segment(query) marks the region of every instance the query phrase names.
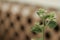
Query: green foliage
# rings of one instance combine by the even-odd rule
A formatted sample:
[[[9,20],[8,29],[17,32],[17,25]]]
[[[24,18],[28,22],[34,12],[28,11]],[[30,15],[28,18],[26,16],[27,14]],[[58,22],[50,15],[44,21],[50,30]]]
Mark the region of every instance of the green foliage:
[[[47,19],[51,19],[49,20],[54,19],[54,16],[52,14],[48,14],[50,15],[45,15],[44,18]]]
[[[39,9],[39,11],[37,13],[39,16],[43,21],[44,24],[43,24],[44,26],[49,26],[50,28],[54,28],[57,24],[55,21],[56,18],[55,18],[55,12],[50,12],[46,14],[44,9]],[[46,20],[49,22],[46,22]],[[41,15],[42,15],[42,16]],[[48,20],[47,19],[48,19]]]
[[[31,30],[36,33],[42,32],[42,29],[38,27],[35,27]]]
[[[48,25],[49,25],[50,28],[55,28],[57,25],[58,24],[54,21],[50,21]]]
[[[40,17],[43,17],[43,15],[45,12],[45,10],[43,9],[39,9],[37,13]]]
[[[37,23],[32,27],[32,31],[37,33],[42,32],[43,32],[44,28],[44,27],[49,26],[51,28],[55,28],[57,24],[56,22],[55,13],[56,12],[50,12],[48,13],[44,11],[46,10],[42,9],[39,9],[37,13],[43,22],[43,24],[41,25],[38,23]],[[43,40],[43,38],[41,39],[36,39],[39,40]],[[46,15],[46,13],[47,13],[47,14]]]
[[[39,9],[37,13],[39,15],[40,15],[46,12],[45,11],[44,9]]]
[[[36,33],[42,32],[43,28],[43,26],[41,25],[38,24],[40,23],[36,23],[32,28],[32,31]]]

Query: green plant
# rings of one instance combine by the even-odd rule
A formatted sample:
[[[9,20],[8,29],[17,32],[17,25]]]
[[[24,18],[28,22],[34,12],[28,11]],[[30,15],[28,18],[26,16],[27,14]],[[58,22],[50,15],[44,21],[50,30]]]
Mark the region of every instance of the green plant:
[[[47,27],[54,28],[57,26],[55,15],[55,12],[54,11],[47,13],[45,9],[39,9],[37,13],[41,19],[43,23],[44,24],[40,25],[39,22],[35,24],[32,28],[32,31],[36,33],[43,32],[44,31],[44,27],[49,26]],[[40,39],[39,38],[39,40],[40,40]]]
[[[42,9],[39,9],[39,11],[37,13],[39,16],[43,21],[44,28],[46,26],[50,26],[48,27],[53,28],[57,25],[55,16],[55,12],[54,11],[47,13],[46,10]]]
[[[43,25],[39,25],[39,23],[36,23],[32,28],[32,32],[38,33],[43,31]]]

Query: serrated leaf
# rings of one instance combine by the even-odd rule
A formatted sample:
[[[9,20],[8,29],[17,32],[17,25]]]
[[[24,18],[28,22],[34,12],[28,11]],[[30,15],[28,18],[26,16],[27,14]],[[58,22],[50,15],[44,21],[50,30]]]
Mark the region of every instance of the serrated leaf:
[[[39,9],[39,13],[45,13],[45,10],[43,9]]]
[[[39,16],[44,14],[42,13],[45,13],[45,10],[43,9],[39,9],[37,13]]]
[[[50,15],[45,15],[44,17],[45,19],[50,18]]]
[[[41,24],[40,26],[39,23],[36,23],[32,28],[32,32],[39,33],[43,31]]]
[[[42,32],[42,29],[39,27],[34,27],[33,26],[32,31],[36,33]]]
[[[48,25],[50,28],[55,28],[57,24],[55,21],[50,21]]]

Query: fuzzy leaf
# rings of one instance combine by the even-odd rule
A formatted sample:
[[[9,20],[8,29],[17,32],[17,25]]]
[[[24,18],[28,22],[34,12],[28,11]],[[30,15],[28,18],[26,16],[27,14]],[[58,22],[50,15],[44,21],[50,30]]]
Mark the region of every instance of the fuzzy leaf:
[[[43,29],[41,25],[38,24],[40,23],[36,23],[32,28],[32,32],[38,33],[43,31]]]
[[[49,25],[50,28],[55,28],[57,24],[55,21],[50,21],[48,25]]]
[[[44,14],[42,13],[45,13],[45,10],[43,9],[39,9],[37,13],[39,16]]]

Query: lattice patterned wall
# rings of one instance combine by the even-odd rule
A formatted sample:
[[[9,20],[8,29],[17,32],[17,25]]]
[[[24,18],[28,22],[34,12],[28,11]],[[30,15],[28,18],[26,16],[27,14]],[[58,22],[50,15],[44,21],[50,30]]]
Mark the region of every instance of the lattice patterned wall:
[[[42,34],[41,33],[37,34],[35,34],[32,32],[31,31],[31,27],[36,23],[34,22],[38,22],[39,18],[39,17],[36,13],[37,8],[33,6],[23,4],[13,3],[4,2],[0,2],[0,32],[1,30],[0,35],[0,39],[3,40],[1,39],[7,40],[11,40],[9,39],[14,40],[31,40],[32,37],[41,37]]]

